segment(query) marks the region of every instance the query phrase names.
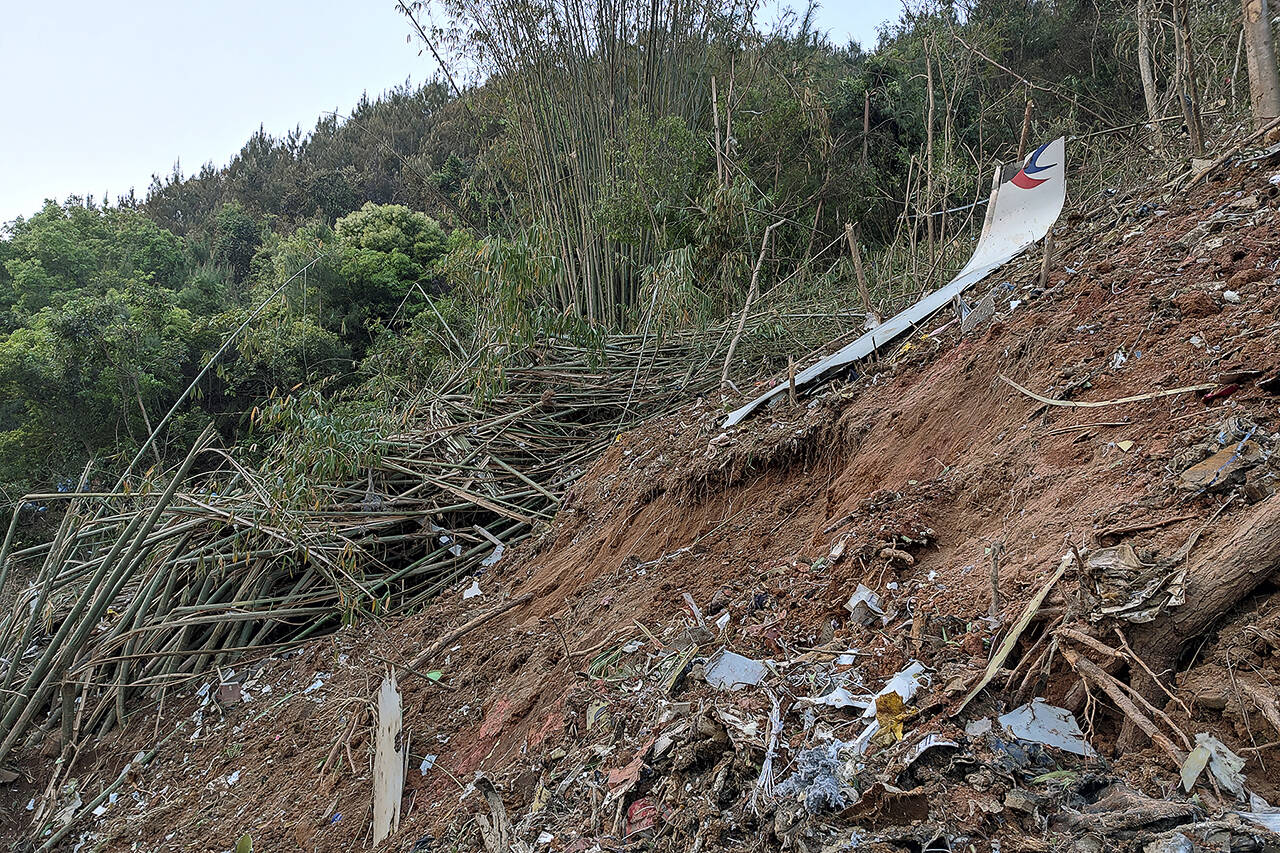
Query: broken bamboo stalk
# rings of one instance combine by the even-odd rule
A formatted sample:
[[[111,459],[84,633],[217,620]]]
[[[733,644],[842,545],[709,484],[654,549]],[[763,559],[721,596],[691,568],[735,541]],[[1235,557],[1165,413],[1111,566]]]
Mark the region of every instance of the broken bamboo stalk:
[[[1028,389],[1000,373],[997,377],[1021,393],[1045,405],[1074,408],[1097,408],[1136,402],[1142,402],[1190,393],[1210,390],[1218,386],[1212,383],[1202,384],[1103,401],[1093,401],[1089,402],[1056,400],[1042,396]]]
[[[1064,557],[1054,573],[1026,605],[1021,615],[1005,637],[996,653],[992,658],[979,682],[970,691],[951,714],[957,715],[992,681],[1003,666],[1021,635],[1031,623],[1036,612],[1040,607],[1054,585],[1063,577],[1070,561]]]
[[[852,224],[845,223],[845,237],[853,260],[859,295],[863,311],[869,321],[874,315],[878,320],[878,315],[874,313],[870,303],[869,292],[862,260],[859,242]]]
[[[728,382],[730,368],[735,350],[742,336],[750,309],[758,292],[759,275],[765,259],[770,237],[775,229],[782,225],[783,221],[777,221],[767,227],[762,237],[760,251],[752,275],[746,298],[741,313],[736,333],[731,341],[725,357],[720,383],[722,391]]]
[[[1022,164],[1026,155],[1031,119],[1034,103],[1030,97],[1028,91],[1028,96],[1026,102],[1018,147],[1017,162]]]

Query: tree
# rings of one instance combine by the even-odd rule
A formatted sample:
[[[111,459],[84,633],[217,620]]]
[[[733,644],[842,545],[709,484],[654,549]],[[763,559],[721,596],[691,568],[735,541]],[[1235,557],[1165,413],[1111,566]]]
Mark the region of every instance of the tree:
[[[431,265],[445,253],[447,236],[441,225],[431,217],[399,205],[377,205],[367,202],[360,210],[337,221],[335,230],[340,256],[337,277],[327,280],[328,292],[324,293],[325,307],[330,319],[351,342],[353,351],[362,355],[369,342],[368,321],[390,317],[412,292],[413,285],[429,277]]]
[[[1243,21],[1252,108],[1255,124],[1259,127],[1280,115],[1280,71],[1277,66],[1277,59],[1268,0],[1243,0]]]
[[[81,465],[84,457],[139,443],[150,430],[150,413],[173,399],[189,359],[190,316],[173,304],[170,292],[144,282],[133,281],[100,295],[77,295],[61,305],[45,307],[26,325],[0,340],[0,393],[16,405],[6,413],[8,421],[0,426],[0,474],[7,479],[24,479],[37,473],[62,474]]]
[[[235,283],[242,283],[248,275],[252,259],[261,241],[257,223],[239,202],[232,202],[222,206],[215,215],[212,251],[213,261],[231,269]]]

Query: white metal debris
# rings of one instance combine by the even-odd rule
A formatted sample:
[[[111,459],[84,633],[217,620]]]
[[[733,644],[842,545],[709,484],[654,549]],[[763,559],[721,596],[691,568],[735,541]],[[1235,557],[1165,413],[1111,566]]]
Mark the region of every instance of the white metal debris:
[[[768,668],[764,662],[751,659],[722,648],[711,657],[705,665],[705,678],[710,685],[720,690],[733,691],[746,686],[758,685],[768,672]]]
[[[1051,705],[1037,697],[1032,702],[1014,709],[998,718],[999,723],[1016,738],[1034,742],[1086,757],[1092,757],[1096,753],[1089,744],[1071,712],[1063,708]]]
[[[853,621],[864,625],[869,624],[877,619],[885,621],[886,617],[880,606],[880,597],[863,584],[859,584],[845,606],[850,613]]]
[[[834,354],[796,374],[793,385],[800,387],[828,373],[872,354],[939,310],[951,304],[953,299],[1044,237],[1058,218],[1065,200],[1065,139],[1059,138],[1036,149],[1027,159],[1021,171],[1010,179],[999,184],[993,192],[987,220],[973,256],[963,270],[947,285],[933,292],[902,312],[863,335]],[[726,429],[739,423],[760,406],[786,390],[791,384],[787,380],[731,413],[721,426]]]

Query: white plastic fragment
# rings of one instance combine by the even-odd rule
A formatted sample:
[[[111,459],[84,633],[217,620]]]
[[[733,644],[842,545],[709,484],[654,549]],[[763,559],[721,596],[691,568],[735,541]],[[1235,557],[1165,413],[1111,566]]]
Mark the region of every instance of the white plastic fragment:
[[[1181,769],[1181,780],[1185,791],[1189,792],[1198,778],[1207,766],[1221,787],[1238,797],[1244,798],[1244,786],[1245,780],[1242,771],[1245,761],[1216,738],[1207,733],[1198,733],[1195,738],[1196,746],[1188,755]]]
[[[477,578],[462,594],[463,601],[476,597],[480,596],[483,594]]]
[[[868,704],[863,716],[867,718],[874,718],[876,714],[876,698],[892,692],[897,693],[901,698],[904,704],[910,702],[914,697],[921,682],[929,680],[924,664],[918,661],[914,661],[904,669],[889,679],[881,690],[869,698]]]
[[[226,783],[229,787],[235,785],[238,781],[241,775],[241,771],[237,769],[226,778]]]
[[[1225,302],[1233,304],[1238,304],[1242,301],[1239,293],[1233,290],[1227,290],[1222,293],[1222,297]]]
[[[482,560],[480,565],[487,568],[497,564],[502,557],[504,552],[504,545],[501,543],[497,543],[491,553]]]
[[[880,605],[880,599],[878,595],[863,584],[859,584],[854,593],[845,605],[850,614],[853,621],[866,625],[878,618],[883,621],[885,617]]]
[[[720,690],[734,691],[746,686],[754,686],[760,683],[768,672],[768,668],[764,662],[751,659],[722,648],[711,657],[705,665],[705,679],[712,686]]]
[[[425,755],[421,762],[420,767],[420,772],[425,775],[435,765],[437,758],[435,754]]]
[[[1030,703],[1019,707],[999,717],[998,722],[1016,738],[1034,742],[1086,757],[1092,757],[1096,753],[1089,744],[1071,712],[1063,708],[1050,705],[1041,698],[1036,698]]]
[[[965,726],[965,734],[969,737],[978,737],[986,734],[992,731],[993,726],[991,718],[983,718],[969,721]]]

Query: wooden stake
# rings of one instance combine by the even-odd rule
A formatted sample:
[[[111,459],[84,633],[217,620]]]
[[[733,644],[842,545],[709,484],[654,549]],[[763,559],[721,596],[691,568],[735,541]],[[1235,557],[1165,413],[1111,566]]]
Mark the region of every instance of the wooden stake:
[[[1040,273],[1040,287],[1042,291],[1047,290],[1054,249],[1054,241],[1052,229],[1044,236],[1043,245],[1043,250],[1042,265]]]
[[[1023,162],[1026,155],[1030,124],[1034,103],[1032,99],[1028,97],[1026,102],[1018,150],[1017,159],[1019,163]]]
[[[864,313],[870,316],[874,313],[869,300],[869,293],[862,261],[859,242],[852,224],[846,222],[845,227],[846,240],[853,260],[857,280],[858,290]]]
[[[795,377],[795,365],[793,356],[789,355],[788,360],[789,394],[790,405],[795,406],[797,403]]]

